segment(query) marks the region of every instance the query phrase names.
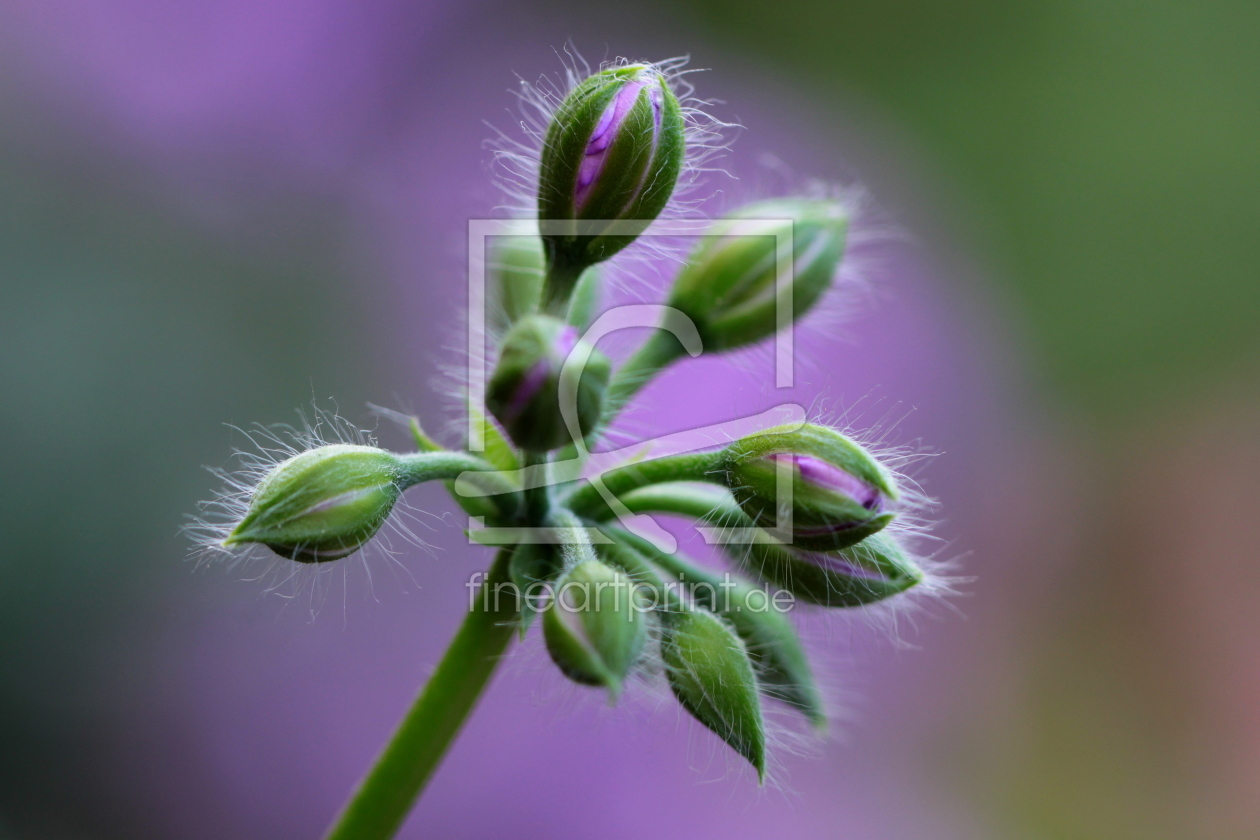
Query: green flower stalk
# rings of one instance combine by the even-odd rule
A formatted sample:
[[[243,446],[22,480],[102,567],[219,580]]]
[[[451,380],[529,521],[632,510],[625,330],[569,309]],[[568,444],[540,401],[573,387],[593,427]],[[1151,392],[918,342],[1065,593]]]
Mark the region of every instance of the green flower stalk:
[[[719,451],[679,455],[631,464],[602,474],[600,483],[617,498],[661,482],[687,481],[715,483],[727,488],[744,514],[774,540],[797,547],[824,550],[846,548],[883,529],[895,519],[899,495],[893,475],[864,448],[836,430],[821,424],[775,427],[741,439]],[[567,503],[583,515],[605,520],[614,512],[593,483],[574,491]]]
[[[469,538],[498,549],[449,648],[329,830],[327,840],[388,840],[398,830],[483,693],[512,642],[537,626],[561,675],[601,692],[613,703],[645,682],[665,683],[688,714],[747,762],[761,784],[768,768],[766,711],[778,705],[817,734],[824,729],[828,713],[808,651],[788,614],[796,603],[853,609],[900,596],[925,581],[924,568],[904,547],[903,494],[894,472],[853,439],[824,424],[806,424],[707,436],[712,448],[655,458],[635,456],[608,467],[607,426],[651,377],[690,352],[725,352],[769,340],[815,306],[833,282],[844,253],[850,217],[841,203],[786,197],[746,205],[718,220],[677,272],[663,317],[642,304],[628,325],[660,327],[617,370],[594,345],[611,322],[602,311],[604,262],[630,247],[669,202],[686,161],[694,172],[706,151],[687,147],[697,137],[695,100],[681,104],[671,87],[670,64],[618,63],[577,82],[549,113],[537,160],[537,237],[504,236],[489,246],[497,359],[484,391],[470,387],[466,407],[477,452],[448,449],[409,419],[415,453],[390,453],[358,433],[331,442],[313,433],[296,448],[275,437],[213,503],[225,514],[202,545],[227,552],[259,546],[299,564],[331,564],[366,549],[393,517],[406,489],[421,482],[440,481],[467,516]],[[655,513],[687,518],[720,538],[730,567],[722,571],[690,561],[667,546],[663,529],[640,527]]]

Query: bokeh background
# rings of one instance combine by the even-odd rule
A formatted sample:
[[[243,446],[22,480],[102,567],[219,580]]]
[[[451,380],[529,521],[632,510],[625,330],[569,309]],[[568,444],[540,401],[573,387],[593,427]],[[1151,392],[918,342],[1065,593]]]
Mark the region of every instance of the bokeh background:
[[[702,732],[647,690],[615,711],[557,676],[534,641],[501,674],[404,832],[411,837],[1033,838],[1037,840],[1255,838],[1260,829],[1260,142],[1260,5],[1240,0],[957,0],[953,3],[792,0],[614,4],[296,0],[10,0],[0,5],[0,819],[0,838],[314,838],[386,737],[457,624],[468,579],[488,558],[466,544],[440,493],[413,490],[433,550],[321,577],[287,600],[245,569],[194,568],[178,529],[241,437],[225,424],[285,422],[313,402],[371,426],[368,402],[414,411],[435,427],[451,412],[433,388],[460,337],[465,219],[493,215],[485,121],[512,131],[515,81],[557,73],[568,41],[590,59],[690,55],[717,116],[743,124],[713,206],[815,176],[865,185],[883,219],[911,235],[868,246],[871,300],[841,328],[807,330],[795,397],[937,453],[917,475],[942,504],[942,554],[969,578],[959,597],[898,617],[806,619],[843,713],[838,737],[803,757],[780,747],[776,787],[763,792]],[[778,402],[754,357],[678,369],[649,390],[641,427],[672,430]]]

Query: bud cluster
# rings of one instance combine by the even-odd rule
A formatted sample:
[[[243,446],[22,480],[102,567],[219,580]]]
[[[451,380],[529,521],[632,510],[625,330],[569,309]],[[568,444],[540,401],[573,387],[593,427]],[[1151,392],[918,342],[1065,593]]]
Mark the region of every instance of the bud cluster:
[[[850,220],[846,206],[833,200],[787,196],[747,204],[715,221],[677,272],[658,329],[617,369],[595,345],[604,262],[629,246],[666,210],[688,158],[689,121],[695,110],[679,100],[668,67],[637,63],[612,65],[577,83],[551,114],[538,160],[537,237],[506,237],[491,246],[498,339],[483,404],[468,404],[479,451],[444,448],[411,421],[417,452],[400,454],[360,443],[326,443],[276,463],[247,495],[241,516],[220,534],[222,546],[259,545],[299,563],[324,563],[346,557],[367,545],[387,521],[407,487],[440,480],[483,532],[469,535],[502,547],[482,589],[511,586],[526,594],[507,607],[475,599],[465,625],[398,738],[431,731],[448,740],[428,760],[438,758],[515,632],[527,633],[536,617],[552,661],[574,683],[600,688],[615,702],[635,676],[663,676],[682,708],[750,763],[761,780],[766,770],[766,704],[783,703],[820,729],[828,716],[804,646],[785,612],[756,607],[785,597],[825,607],[854,608],[895,597],[923,582],[926,573],[901,536],[906,494],[893,471],[854,439],[827,425],[807,423],[766,429],[713,451],[634,461],[598,472],[586,460],[618,413],[651,378],[688,353],[721,353],[769,341],[814,308],[833,286],[844,256]],[[735,576],[724,579],[645,538],[628,515],[655,513],[689,516],[724,533]],[[388,751],[358,797],[403,778],[426,778],[401,768],[410,758]],[[409,797],[386,791],[391,820],[400,823]]]

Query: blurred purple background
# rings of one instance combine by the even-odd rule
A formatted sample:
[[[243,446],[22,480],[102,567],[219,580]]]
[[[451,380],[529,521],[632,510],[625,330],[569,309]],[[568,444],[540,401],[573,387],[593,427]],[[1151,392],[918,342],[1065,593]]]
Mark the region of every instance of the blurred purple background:
[[[802,329],[795,389],[772,390],[769,360],[756,354],[681,364],[648,389],[632,427],[661,433],[729,419],[790,400],[888,430],[886,440],[936,453],[915,474],[941,505],[941,556],[970,578],[959,596],[900,617],[808,614],[804,620],[841,714],[835,737],[802,756],[782,745],[774,785],[764,791],[671,701],[646,689],[610,710],[595,693],[565,684],[534,637],[515,650],[404,830],[403,837],[727,837],[731,838],[1242,837],[1255,818],[1260,760],[1255,649],[1255,396],[1232,378],[1192,404],[1167,399],[1141,418],[1094,412],[1046,381],[1050,348],[1018,282],[1007,280],[1002,239],[966,180],[890,102],[839,79],[822,104],[812,92],[829,81],[797,73],[789,59],[737,50],[738,36],[697,24],[703,3],[668,27],[656,16],[543,4],[355,2],[54,2],[0,7],[0,190],[8,191],[6,358],[3,428],[13,444],[9,475],[79,474],[74,490],[40,478],[13,496],[4,701],[6,742],[0,829],[16,836],[301,838],[317,836],[387,737],[459,623],[469,576],[489,564],[488,550],[469,546],[438,487],[410,491],[433,548],[328,573],[287,603],[245,570],[190,572],[176,526],[211,481],[196,466],[222,463],[239,437],[219,424],[288,421],[293,407],[335,398],[343,416],[372,425],[366,401],[416,412],[433,428],[452,415],[439,383],[462,337],[467,219],[496,216],[485,122],[512,131],[516,80],[558,75],[568,37],[592,59],[693,54],[697,87],[718,116],[744,125],[708,206],[715,209],[810,176],[866,186],[882,219],[911,234],[862,246],[871,294],[844,321]],[[58,505],[84,513],[61,533]],[[405,446],[403,434],[382,426],[384,443]]]

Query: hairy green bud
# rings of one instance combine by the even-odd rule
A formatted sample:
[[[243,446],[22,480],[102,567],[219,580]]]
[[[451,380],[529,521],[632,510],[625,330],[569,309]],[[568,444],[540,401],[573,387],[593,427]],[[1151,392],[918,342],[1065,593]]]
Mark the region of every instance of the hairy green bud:
[[[758,342],[773,335],[779,327],[780,311],[788,313],[788,322],[796,320],[809,311],[831,285],[843,255],[849,217],[846,208],[836,201],[783,198],[749,204],[713,224],[676,280],[668,304],[684,313],[695,323],[707,352],[720,352]],[[790,242],[790,276],[781,290],[776,282],[781,268],[779,246]]]
[[[399,479],[403,466],[398,456],[373,447],[344,444],[322,446],[294,456],[276,466],[255,489],[245,515],[224,541],[225,546],[260,542],[282,556],[307,564],[344,558],[364,545],[384,523],[401,493]]]
[[[744,644],[731,628],[711,613],[696,609],[674,615],[663,631],[661,651],[671,689],[684,708],[752,764],[762,781],[765,773],[765,732],[758,684],[751,659]]]
[[[500,359],[487,388],[486,405],[517,446],[529,451],[546,452],[572,442],[572,434],[565,421],[566,412],[575,419],[582,436],[588,434],[598,423],[610,371],[609,362],[603,354],[580,341],[577,328],[549,316],[533,315],[522,319],[510,330],[503,343]],[[574,405],[561,406],[561,392],[575,394]],[[575,351],[587,357],[585,364],[578,364],[582,356],[576,356],[573,364],[564,364]]]
[[[636,585],[629,577],[598,560],[586,560],[577,565],[559,580],[554,598],[543,616],[544,635],[549,653],[560,670],[576,682],[606,688],[613,699],[619,694],[623,681],[640,656],[647,639],[647,620]]]
[[[831,550],[849,547],[884,528],[896,515],[888,510],[899,499],[893,477],[863,447],[831,428],[810,424],[778,427],[743,438],[724,450],[725,483],[744,512],[777,539],[795,546],[819,550]],[[792,526],[788,533],[778,526],[789,512]]]
[[[892,536],[884,532],[870,536],[849,548],[824,552],[803,550],[764,541],[753,544],[741,559],[756,574],[771,584],[811,603],[833,607],[855,607],[874,603],[904,592],[923,581],[924,574]]]
[[[721,576],[685,559],[679,554],[662,551],[646,539],[614,528],[611,533],[624,544],[620,548],[642,554],[681,583],[697,605],[718,615],[729,623],[744,643],[755,664],[762,692],[799,709],[817,729],[826,726],[826,713],[823,701],[799,635],[779,601],[779,596],[730,575]],[[703,497],[697,497],[701,506],[708,506]],[[687,487],[681,491],[685,493],[695,489]]]
[[[684,124],[680,104],[663,77],[654,67],[640,64],[612,68],[595,74],[578,85],[557,108],[547,132],[541,161],[538,205],[540,221],[563,223],[561,233],[548,232],[543,235],[550,267],[572,274],[572,281],[585,266],[607,259],[631,243],[666,206],[680,174],[684,155]],[[607,231],[608,221],[641,222],[629,231]]]

